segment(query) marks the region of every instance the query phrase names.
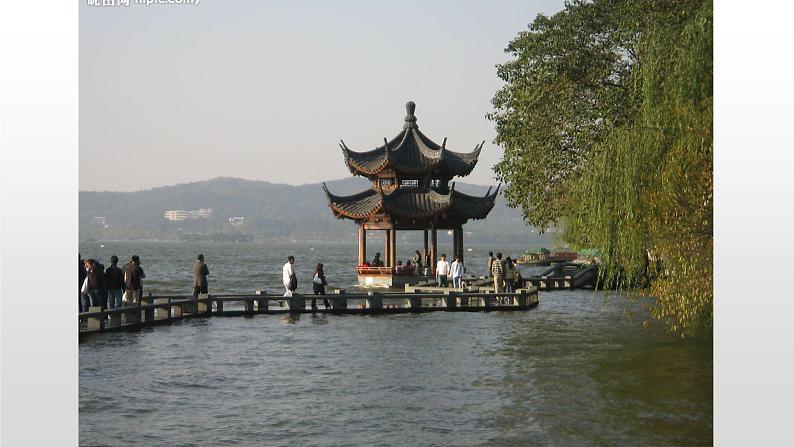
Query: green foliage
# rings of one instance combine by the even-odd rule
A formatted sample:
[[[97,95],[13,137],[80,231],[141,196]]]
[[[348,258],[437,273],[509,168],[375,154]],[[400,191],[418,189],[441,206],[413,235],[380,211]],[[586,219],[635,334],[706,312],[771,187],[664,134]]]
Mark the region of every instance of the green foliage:
[[[562,217],[571,180],[575,179],[588,152],[615,126],[624,123],[634,115],[631,84],[632,67],[636,62],[634,36],[620,31],[622,17],[619,13],[605,6],[605,2],[587,3],[577,1],[566,5],[565,10],[551,17],[539,15],[527,31],[519,34],[505,49],[516,58],[498,67],[498,75],[506,84],[493,98],[495,111],[487,116],[496,123],[497,134],[496,143],[504,147],[504,158],[494,167],[498,178],[506,184],[505,196],[510,206],[521,207],[527,222],[544,229]]]
[[[652,315],[665,321],[673,332],[688,335],[712,330],[712,150],[712,5],[710,1],[596,1],[589,3],[573,2],[553,18],[538,17],[529,33],[523,33],[507,48],[518,58],[500,67],[500,75],[508,83],[494,98],[498,139],[505,147],[505,158],[495,167],[500,177],[509,184],[507,196],[511,205],[521,206],[528,222],[538,225],[565,222],[565,239],[579,248],[597,248],[601,253],[603,280],[622,287],[641,287],[657,299]],[[590,109],[581,105],[581,97],[589,98]],[[601,40],[607,46],[594,47]]]

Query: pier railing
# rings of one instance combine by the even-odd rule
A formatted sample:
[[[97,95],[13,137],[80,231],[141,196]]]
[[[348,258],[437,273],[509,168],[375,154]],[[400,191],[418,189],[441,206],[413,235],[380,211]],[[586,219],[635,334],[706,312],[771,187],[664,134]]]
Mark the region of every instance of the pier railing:
[[[370,292],[350,293],[340,289],[329,295],[310,295],[296,294],[286,296],[259,291],[250,295],[220,295],[202,294],[197,297],[176,295],[143,296],[138,304],[103,311],[100,307],[91,307],[88,312],[79,313],[78,320],[80,334],[125,330],[168,323],[184,319],[198,317],[255,315],[261,314],[307,313],[364,314],[380,314],[443,311],[506,311],[525,310],[538,306],[537,288],[519,289],[514,293],[496,293],[458,289],[423,290],[419,292],[409,293]],[[307,301],[316,300],[317,309],[309,309]],[[328,301],[328,308],[323,303],[324,299]]]

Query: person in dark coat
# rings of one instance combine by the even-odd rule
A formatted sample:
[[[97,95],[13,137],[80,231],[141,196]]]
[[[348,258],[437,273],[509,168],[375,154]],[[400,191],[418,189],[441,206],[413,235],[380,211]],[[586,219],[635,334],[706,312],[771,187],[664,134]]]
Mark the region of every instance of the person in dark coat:
[[[140,302],[140,299],[142,291],[142,279],[145,278],[145,274],[140,264],[139,256],[133,255],[128,263],[123,267],[122,271],[124,275],[125,291],[123,295],[123,298],[125,305],[134,305]]]
[[[102,310],[107,310],[108,290],[104,275],[105,269],[104,265],[96,259],[96,261],[98,272],[100,287],[100,303]]]
[[[194,283],[193,281],[194,289],[193,296],[197,298],[199,294],[204,294],[208,293],[208,284],[207,277],[209,274],[208,266],[204,261],[204,254],[198,254],[193,266]]]
[[[415,250],[415,254],[412,258],[415,266],[415,268],[419,275],[423,274],[422,273],[422,258],[421,254],[419,250]]]
[[[101,307],[102,284],[104,281],[102,272],[99,267],[99,263],[93,259],[89,259],[85,262],[87,274],[87,294],[89,298],[89,303],[91,307],[99,306]],[[88,309],[84,309],[84,311],[88,311]]]
[[[105,271],[104,275],[108,296],[108,309],[112,309],[122,307],[122,299],[124,288],[124,276],[122,270],[117,266],[118,260],[118,256],[114,255],[110,257],[111,265]]]
[[[79,275],[78,292],[78,305],[79,311],[83,312],[83,294],[82,290],[85,279],[87,274],[86,270],[85,261],[78,253],[79,263],[79,270],[78,277]]]
[[[323,269],[323,263],[318,263],[316,267],[315,273],[313,281],[313,289],[314,295],[326,295],[325,287],[327,284]],[[328,299],[323,298],[323,303],[326,309],[330,309],[330,304]],[[316,299],[312,299],[311,303],[311,307],[314,311],[317,309],[316,303]]]

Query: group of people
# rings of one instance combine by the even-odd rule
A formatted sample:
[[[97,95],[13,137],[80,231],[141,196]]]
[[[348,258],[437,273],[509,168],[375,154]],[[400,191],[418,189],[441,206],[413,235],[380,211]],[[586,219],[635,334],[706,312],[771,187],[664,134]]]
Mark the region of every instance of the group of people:
[[[294,267],[295,260],[294,256],[290,255],[287,260],[282,269],[282,280],[286,290],[284,296],[289,297],[297,290],[298,282]],[[327,282],[323,269],[323,264],[318,262],[315,269],[313,280],[313,291],[314,295],[326,295],[325,287]],[[311,308],[316,311],[317,308],[316,299],[311,299]],[[330,307],[329,299],[323,298],[323,303],[326,308]]]
[[[86,313],[90,307],[98,306],[103,309],[113,309],[128,305],[136,305],[140,302],[143,280],[146,276],[137,255],[133,255],[123,267],[118,267],[118,257],[114,254],[110,259],[111,265],[106,268],[98,260],[79,257],[79,310]],[[512,293],[520,287],[521,276],[515,261],[509,257],[502,259],[502,253],[489,252],[487,272],[493,277],[495,292],[500,293]],[[447,287],[450,277],[454,288],[463,288],[463,277],[467,270],[461,255],[456,255],[452,263],[448,262],[446,254],[442,254],[436,265],[435,276],[439,287]],[[193,264],[193,296],[208,293],[208,277],[210,273],[203,254],[199,254]],[[397,270],[405,274],[420,272],[430,276],[430,256],[422,257],[418,249],[411,260],[407,260],[405,265],[398,261]],[[282,278],[285,289],[285,296],[290,296],[297,290],[298,282],[294,267],[295,259],[291,254],[282,268]],[[327,282],[322,263],[317,263],[312,282],[313,294],[318,295],[325,295]],[[376,254],[370,266],[384,266],[379,253]],[[317,309],[316,299],[311,299],[311,309]],[[329,300],[323,297],[323,302],[326,307],[330,306]]]
[[[429,254],[423,258],[419,250],[417,250],[411,259],[406,260],[405,264],[400,260],[397,261],[395,268],[395,273],[399,275],[415,275],[413,274],[429,276],[430,274],[430,258]],[[361,265],[364,267],[384,267],[384,263],[381,257],[381,253],[377,252],[371,261],[366,261]]]
[[[466,272],[466,267],[461,255],[456,255],[451,263],[447,259],[447,255],[443,253],[436,264],[435,277],[439,287],[447,287],[450,279],[454,288],[463,288],[463,277]],[[422,274],[426,276],[431,276],[431,259],[429,254],[423,256],[419,250],[416,250],[414,256],[404,264],[398,259],[395,269],[395,273],[399,275],[405,275]],[[371,262],[366,262],[362,265],[369,267],[383,267],[384,263],[381,259],[381,255],[378,251]]]
[[[448,280],[451,276],[454,288],[463,288],[463,276],[466,271],[466,268],[462,258],[460,255],[456,255],[452,263],[449,263],[446,259],[446,254],[442,254],[440,259],[436,264],[436,277],[439,287],[447,287]]]
[[[139,302],[142,290],[142,281],[145,276],[138,255],[133,255],[128,262],[122,268],[118,267],[118,257],[114,255],[110,257],[110,266],[106,269],[102,263],[95,259],[83,259],[79,254],[79,296],[78,303],[80,312],[88,312],[90,307],[99,307],[103,309],[112,309]]]
[[[118,256],[114,255],[110,257],[111,265],[105,269],[104,265],[95,259],[83,259],[79,255],[79,311],[88,312],[90,307],[99,307],[103,310],[138,304],[142,295],[143,280],[146,276],[138,255],[133,255],[123,267],[118,267]],[[194,282],[194,296],[207,292],[209,271],[203,254],[199,254],[193,266]]]
[[[520,288],[522,279],[517,265],[511,257],[506,257],[503,261],[501,252],[496,253],[495,258],[493,252],[489,252],[488,263],[488,271],[494,282],[494,288],[496,293],[511,293],[515,292],[516,288]]]

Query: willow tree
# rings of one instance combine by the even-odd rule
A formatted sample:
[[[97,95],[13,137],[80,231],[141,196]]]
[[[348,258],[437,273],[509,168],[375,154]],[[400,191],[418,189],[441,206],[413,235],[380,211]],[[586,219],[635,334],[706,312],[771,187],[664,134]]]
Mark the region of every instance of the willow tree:
[[[712,10],[711,1],[617,1],[569,2],[563,11],[549,18],[541,16],[507,48],[516,58],[498,68],[506,84],[494,98],[497,140],[505,149],[504,159],[496,166],[497,175],[508,184],[506,196],[510,205],[522,207],[528,222],[540,226],[565,221],[567,240],[577,246],[597,248],[603,253],[602,279],[619,285],[645,287],[656,300],[653,315],[668,322],[670,329],[683,335],[711,330],[712,300]]]

